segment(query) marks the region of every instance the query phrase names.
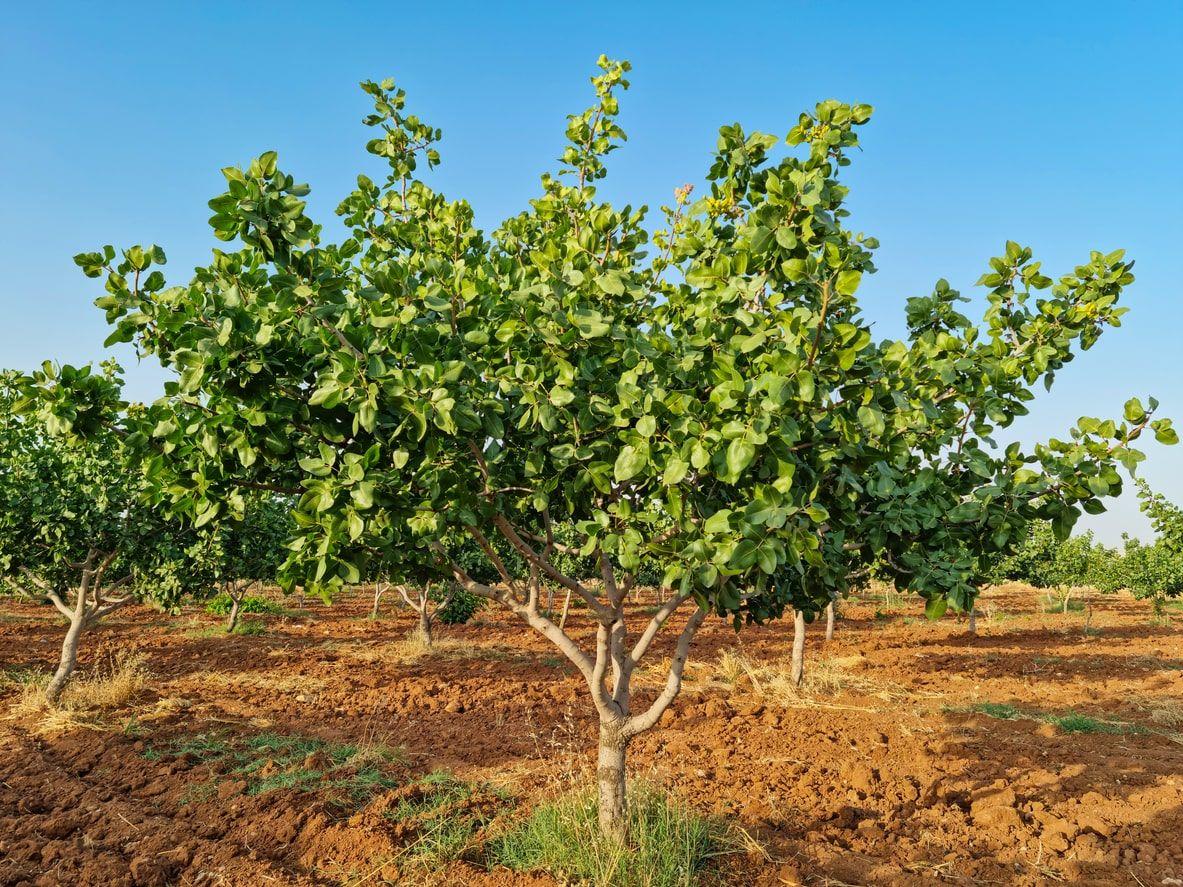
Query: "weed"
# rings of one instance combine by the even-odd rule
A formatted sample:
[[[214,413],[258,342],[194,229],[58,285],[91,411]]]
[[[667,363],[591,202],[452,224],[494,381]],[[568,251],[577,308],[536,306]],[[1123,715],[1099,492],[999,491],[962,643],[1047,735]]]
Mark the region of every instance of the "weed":
[[[1022,713],[1014,705],[999,703],[986,702],[976,704],[970,707],[972,711],[986,715],[998,719],[1013,720],[1021,717]]]
[[[1150,720],[1167,728],[1174,730],[1183,729],[1183,702],[1172,700],[1159,700],[1142,706],[1147,710]]]
[[[239,612],[243,614],[274,615],[287,615],[289,611],[282,604],[263,597],[248,595],[241,600]],[[208,613],[215,615],[228,615],[232,608],[233,602],[230,596],[224,592],[210,599],[206,604],[204,609]]]
[[[1003,720],[1030,719],[1056,726],[1062,733],[1097,733],[1119,735],[1134,733],[1146,733],[1146,729],[1134,724],[1102,720],[1076,712],[1060,714],[1022,710],[1011,704],[985,702],[972,705],[967,710]]]
[[[246,780],[248,795],[257,795],[277,790],[302,790],[329,789],[343,804],[354,805],[363,803],[378,792],[394,788],[402,783],[386,774],[389,767],[405,765],[406,758],[404,749],[375,744],[358,745],[330,743],[319,739],[270,733],[263,733],[242,741],[232,741],[217,735],[201,734],[177,741],[163,748],[152,746],[145,750],[144,756],[156,760],[166,757],[190,757],[222,769],[228,774]]]
[[[711,857],[735,850],[723,825],[698,816],[651,785],[634,785],[628,809],[629,845],[621,847],[600,833],[597,822],[597,800],[593,789],[574,791],[537,806],[529,817],[489,843],[489,860],[519,872],[546,870],[564,883],[575,881],[603,887],[672,887],[694,884],[701,869]]]
[[[484,831],[510,804],[508,797],[502,792],[482,783],[466,782],[445,771],[437,771],[423,777],[401,790],[394,806],[384,811],[383,816],[397,823],[404,832],[414,836],[401,852],[417,866],[436,867],[459,859],[478,848]]]
[[[1043,715],[1039,719],[1055,726],[1065,733],[1088,733],[1123,734],[1133,732],[1146,732],[1141,728],[1133,725],[1104,721],[1075,712],[1070,712],[1063,715]]]
[[[1045,613],[1057,613],[1061,614],[1065,612],[1065,603],[1064,598],[1053,593],[1048,593],[1040,596],[1040,608]],[[1078,598],[1068,598],[1066,612],[1084,612],[1089,604],[1086,600]]]
[[[211,779],[188,785],[178,801],[181,806],[198,805],[210,800],[217,795],[218,783],[216,779]]]
[[[192,628],[184,632],[185,638],[196,639],[224,638],[228,634],[224,625],[216,625],[214,626],[201,626]],[[260,636],[267,633],[266,624],[260,620],[243,620],[236,625],[232,634],[243,636]]]
[[[734,686],[743,676],[752,674],[753,666],[746,654],[731,647],[720,652],[716,673],[719,679],[727,685]]]
[[[38,670],[26,667],[11,666],[0,669],[0,690],[11,688],[21,688],[40,683],[44,683],[44,677]]]

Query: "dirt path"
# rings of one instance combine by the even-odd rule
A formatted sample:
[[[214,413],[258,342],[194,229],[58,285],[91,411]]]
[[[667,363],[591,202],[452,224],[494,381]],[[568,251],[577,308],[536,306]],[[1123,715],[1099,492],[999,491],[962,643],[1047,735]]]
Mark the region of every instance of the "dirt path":
[[[658,730],[635,742],[633,771],[666,786],[698,810],[731,820],[759,843],[724,858],[706,878],[737,884],[1183,884],[1183,622],[1151,625],[1144,607],[1126,599],[1096,598],[1090,613],[1044,614],[1031,590],[1012,586],[986,595],[977,638],[952,618],[933,624],[879,599],[850,604],[830,644],[811,630],[807,658],[811,687],[804,695],[786,691],[777,669],[789,659],[788,624],[735,632],[717,621],[703,630],[683,694]],[[435,769],[494,785],[527,803],[589,765],[595,726],[578,677],[546,644],[490,610],[469,626],[442,629],[439,650],[415,657],[396,642],[413,625],[410,613],[368,621],[369,596],[363,592],[333,605],[267,619],[264,635],[223,637],[207,631],[219,620],[196,613],[175,621],[148,612],[131,614],[97,631],[85,652],[84,668],[115,648],[141,651],[154,677],[136,704],[105,716],[104,727],[39,736],[29,718],[0,720],[0,885],[376,884],[396,877],[405,828],[385,814],[407,790],[387,788],[350,807],[324,792],[256,781],[276,765],[277,751],[252,772],[242,750],[261,736],[302,736],[314,743],[406,749],[387,769],[408,784]],[[0,669],[47,668],[61,639],[46,611],[4,603],[0,616]],[[503,884],[549,883],[459,863],[433,875],[442,883]],[[23,689],[13,681],[0,690],[0,711],[11,708]],[[161,753],[196,741],[207,743],[194,753]],[[371,773],[354,762],[350,779]]]

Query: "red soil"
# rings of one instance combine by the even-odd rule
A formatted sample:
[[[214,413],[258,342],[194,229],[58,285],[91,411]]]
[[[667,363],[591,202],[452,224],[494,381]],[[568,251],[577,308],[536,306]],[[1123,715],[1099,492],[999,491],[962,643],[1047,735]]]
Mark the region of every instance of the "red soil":
[[[1095,597],[1086,632],[1084,613],[1043,614],[1029,588],[1011,587],[986,595],[976,638],[955,618],[928,624],[914,605],[876,617],[877,602],[850,603],[829,645],[811,628],[806,664],[838,685],[795,698],[774,693],[775,676],[764,670],[728,685],[718,665],[721,652],[734,647],[759,667],[787,663],[791,624],[734,631],[711,619],[698,638],[684,691],[659,728],[633,742],[632,771],[659,782],[699,811],[731,820],[755,840],[751,847],[718,859],[703,881],[736,884],[1183,884],[1183,622],[1151,624],[1145,607],[1127,599]],[[442,649],[408,661],[390,652],[413,622],[406,612],[367,621],[368,596],[358,595],[295,617],[268,617],[264,636],[196,637],[191,629],[218,623],[201,613],[178,621],[148,612],[127,614],[95,630],[84,642],[83,670],[110,649],[134,649],[147,657],[151,687],[131,706],[104,714],[101,726],[40,735],[35,719],[10,713],[22,687],[0,688],[0,811],[0,885],[298,885],[395,883],[402,836],[396,823],[381,815],[397,792],[381,792],[359,810],[344,809],[323,793],[284,789],[249,795],[244,780],[194,756],[151,755],[150,750],[200,734],[245,738],[265,732],[407,747],[406,779],[443,767],[462,777],[505,786],[526,803],[553,788],[559,773],[586,770],[592,759],[596,723],[582,681],[546,642],[492,609],[468,627],[441,627]],[[49,668],[63,633],[46,609],[5,603],[0,611],[0,669]],[[494,885],[554,883],[459,862],[433,875],[440,883]],[[1090,715],[1112,732],[1071,732],[1031,715]],[[1006,720],[971,711],[980,703],[1011,704],[1025,716]],[[663,677],[655,666],[642,686],[653,689]],[[658,667],[672,640],[649,654]]]

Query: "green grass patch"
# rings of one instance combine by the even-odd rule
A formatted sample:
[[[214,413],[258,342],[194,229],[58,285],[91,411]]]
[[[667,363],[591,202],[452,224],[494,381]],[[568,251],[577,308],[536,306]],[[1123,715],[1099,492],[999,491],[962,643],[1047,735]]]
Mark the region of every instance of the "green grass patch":
[[[221,736],[204,734],[185,738],[162,747],[151,746],[145,750],[144,757],[155,760],[171,757],[190,757],[215,767],[228,776],[246,780],[248,794],[256,795],[279,790],[325,790],[342,803],[353,806],[363,803],[379,792],[399,787],[405,782],[388,771],[406,764],[405,750],[378,745],[363,746],[333,743],[309,737],[265,733],[243,740],[229,740]]]
[[[698,882],[699,873],[711,858],[731,851],[723,825],[696,815],[652,786],[634,784],[628,806],[629,836],[627,846],[620,846],[600,834],[597,822],[597,802],[595,790],[579,791],[537,806],[529,817],[488,844],[489,862],[520,872],[547,871],[564,883],[575,882],[604,887],[685,887]]]
[[[184,632],[184,636],[191,639],[204,639],[225,637],[229,634],[241,636],[261,636],[267,634],[267,626],[262,620],[243,620],[238,623],[232,632],[227,632],[224,625],[206,626],[191,629]]]
[[[970,707],[972,711],[1000,719],[1013,720],[1023,716],[1022,712],[1013,705],[987,702],[976,704]]]
[[[1147,729],[1135,724],[1102,720],[1094,717],[1075,712],[1060,714],[1022,710],[1011,704],[984,702],[969,707],[968,711],[1006,720],[1028,719],[1050,724],[1065,733],[1097,733],[1117,735],[1148,733]]]
[[[474,862],[483,862],[481,850],[486,830],[497,818],[512,807],[512,802],[505,793],[486,784],[464,781],[445,771],[436,771],[405,787],[394,805],[383,813],[384,817],[400,824],[405,835],[411,836],[403,851],[404,857],[417,867],[434,867],[464,858]]]
[[[22,687],[34,685],[47,678],[44,673],[32,668],[20,666],[11,666],[0,669],[0,690],[12,687]]]
[[[1041,596],[1041,609],[1046,613],[1064,613],[1064,604],[1062,600],[1053,595],[1047,594]],[[1068,600],[1067,609],[1068,613],[1083,612],[1087,608],[1088,602],[1082,598],[1072,598]]]

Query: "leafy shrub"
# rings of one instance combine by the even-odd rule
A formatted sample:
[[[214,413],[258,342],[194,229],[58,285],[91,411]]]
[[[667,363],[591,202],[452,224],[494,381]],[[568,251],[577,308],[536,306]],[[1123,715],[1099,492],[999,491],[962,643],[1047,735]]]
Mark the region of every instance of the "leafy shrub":
[[[283,615],[286,611],[283,605],[262,597],[248,595],[242,599],[239,611],[243,614]],[[233,605],[231,597],[223,592],[210,599],[205,606],[205,612],[215,615],[228,615]]]
[[[486,604],[484,599],[461,588],[457,588],[448,603],[439,609],[435,615],[436,620],[445,624],[465,624]],[[432,599],[439,602],[447,597],[448,591],[446,586],[439,586],[431,592]]]

